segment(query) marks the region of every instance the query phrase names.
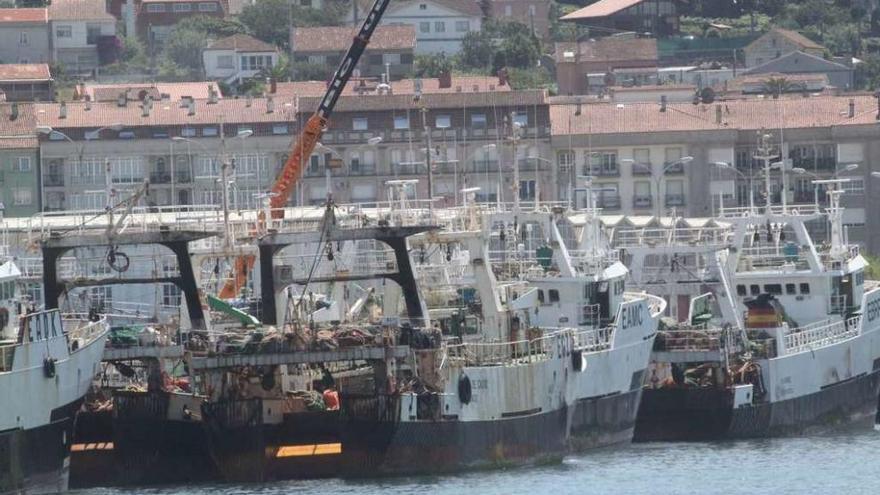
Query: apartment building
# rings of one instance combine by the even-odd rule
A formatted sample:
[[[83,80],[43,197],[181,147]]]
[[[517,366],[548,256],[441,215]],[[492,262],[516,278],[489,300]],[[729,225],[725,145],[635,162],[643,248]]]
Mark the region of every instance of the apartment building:
[[[246,34],[237,34],[211,42],[203,51],[202,54],[206,77],[212,79],[217,79],[229,84],[240,84],[246,80],[258,76],[262,71],[270,69],[278,64],[279,54],[276,47]]]
[[[232,163],[230,200],[234,208],[252,208],[261,205],[260,194],[268,189],[283,165],[302,124],[316,108],[325,88],[324,83],[279,83],[277,92],[262,98],[158,100],[37,104],[41,146],[42,194],[45,210],[102,209],[108,202],[108,184],[119,198],[149,178],[151,193],[147,203],[157,205],[221,204],[222,192],[218,184],[222,162]],[[386,182],[393,179],[417,179],[412,195],[428,198],[428,161],[432,166],[433,195],[440,204],[455,204],[463,187],[480,187],[479,199],[512,201],[515,193],[528,202],[537,195],[549,201],[557,188],[551,168],[549,108],[543,90],[514,91],[491,77],[453,79],[450,86],[434,80],[396,82],[390,90],[366,90],[359,84],[345,90],[322,142],[305,166],[291,204],[318,204],[327,197],[327,169],[334,198],[339,202],[374,202],[385,198]],[[511,182],[514,158],[521,169],[521,184]],[[512,127],[517,131],[517,140],[508,140]]]
[[[787,203],[828,203],[824,187],[812,184],[816,178],[845,178],[845,220],[851,239],[861,241],[875,252],[880,251],[880,219],[866,213],[880,210],[880,180],[873,173],[880,171],[880,147],[875,138],[880,115],[877,98],[867,95],[727,100],[715,104],[669,103],[567,103],[551,106],[552,143],[561,177],[559,196],[583,205],[584,183],[590,177],[600,206],[609,214],[648,215],[675,214],[694,217],[711,217],[719,207],[767,203],[762,161],[755,158],[759,133],[771,135],[775,167],[770,176],[771,201],[779,205],[784,193]]]
[[[554,56],[559,93],[564,95],[579,94],[596,94],[615,84],[619,76],[621,83],[628,80],[649,83],[644,77],[652,77],[656,79],[659,62],[656,39],[644,38],[607,37],[594,40],[585,40],[577,42],[564,42],[556,43]],[[638,72],[622,75],[617,75],[624,69],[638,70]],[[640,72],[643,79],[638,79]]]
[[[0,103],[0,215],[7,217],[29,216],[39,211],[38,162],[39,147],[35,130],[35,114],[33,105],[28,103]]]

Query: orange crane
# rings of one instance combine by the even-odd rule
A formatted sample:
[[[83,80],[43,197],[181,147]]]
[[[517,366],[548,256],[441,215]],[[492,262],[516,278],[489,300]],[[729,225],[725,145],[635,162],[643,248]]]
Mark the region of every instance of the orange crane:
[[[271,189],[270,202],[270,216],[275,219],[283,219],[284,209],[300,177],[305,160],[311,156],[325,129],[338,99],[343,91],[391,0],[375,0],[329,84],[327,90],[314,114],[309,118],[295,143],[283,168],[276,179]],[[253,267],[256,259],[253,255],[239,257],[234,264],[234,275],[224,286],[219,295],[220,298],[231,298],[237,295],[246,282],[248,273]],[[260,216],[261,225],[265,220],[261,211]]]
[[[305,159],[311,156],[324,131],[338,99],[350,78],[372,35],[391,0],[376,0],[363,22],[330,82],[322,100],[315,112],[306,123],[285,164],[271,190],[270,206],[272,218],[281,219],[284,215],[284,208],[300,176]]]

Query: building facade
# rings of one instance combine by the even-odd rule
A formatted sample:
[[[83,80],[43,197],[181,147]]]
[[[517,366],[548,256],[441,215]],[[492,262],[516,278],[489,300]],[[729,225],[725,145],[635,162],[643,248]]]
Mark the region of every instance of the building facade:
[[[618,77],[622,80],[630,79],[642,73],[643,77],[656,77],[659,63],[656,40],[651,38],[603,38],[570,43],[556,43],[554,59],[556,66],[556,76],[560,94],[571,95],[595,94],[607,87],[614,85]],[[617,75],[623,69],[632,69],[631,74]]]
[[[48,64],[0,64],[0,92],[5,96],[5,101],[50,101],[54,99],[54,82],[51,76]]]
[[[218,18],[223,18],[226,14],[223,3],[218,0],[140,0],[136,15],[136,28],[138,37],[155,48],[162,45],[165,41],[174,25],[181,20],[189,17],[204,16]]]
[[[393,81],[412,74],[416,44],[416,33],[413,26],[404,24],[379,26],[375,31],[357,66],[360,76],[378,78],[385,74]],[[294,62],[327,66],[328,71],[335,70],[349,47],[356,30],[348,27],[313,27],[311,28],[293,28],[291,34],[291,48]]]
[[[45,63],[51,61],[48,12],[46,8],[1,8],[0,13],[0,63],[11,64]]]
[[[39,180],[39,148],[35,128],[35,114],[33,105],[26,103],[0,103],[0,205],[0,213],[7,217],[24,217],[40,212]]]
[[[256,77],[264,70],[268,70],[277,65],[279,55],[276,47],[245,34],[237,34],[211,42],[202,52],[206,78],[220,80],[228,84],[239,84],[248,79]]]
[[[799,51],[823,58],[826,48],[795,31],[775,27],[755,40],[744,48],[745,64],[747,68],[755,67],[793,52]]]
[[[158,206],[219,205],[223,196],[218,184],[223,158],[234,165],[230,202],[235,208],[253,208],[262,205],[260,197],[275,180],[301,127],[319,103],[320,96],[308,93],[298,96],[279,94],[258,98],[145,102],[80,102],[38,105],[39,124],[48,132],[40,137],[43,202],[45,210],[91,210],[104,208],[111,200],[106,189],[108,184],[122,197],[149,177],[151,193],[149,203]],[[425,82],[419,96],[400,87],[397,94],[359,93],[349,90],[340,98],[330,126],[322,138],[322,143],[305,165],[291,204],[320,204],[327,196],[327,169],[331,169],[331,187],[336,202],[375,202],[386,198],[386,182],[393,179],[418,179],[412,195],[428,198],[428,162],[431,161],[433,195],[441,205],[452,205],[461,199],[458,191],[465,187],[481,187],[478,198],[485,201],[512,201],[516,193],[526,202],[538,196],[551,201],[556,189],[551,161],[549,110],[543,90],[518,91],[497,87],[495,78],[468,78],[465,84],[442,89],[436,80]],[[512,183],[514,163],[520,165],[521,184]],[[509,138],[512,126],[517,129],[516,147]]]
[[[55,0],[49,5],[48,14],[50,19],[52,56],[54,62],[62,65],[67,73],[89,73],[99,66],[114,61],[117,52],[116,19],[107,12],[105,2],[101,0]]]
[[[563,21],[575,22],[583,24],[590,28],[591,36],[598,37],[623,32],[651,33],[654,37],[665,37],[679,33],[679,20],[678,7],[675,0],[599,0],[576,11],[561,17]]]
[[[416,54],[444,53],[451,55],[460,52],[462,39],[471,31],[480,31],[482,22],[483,13],[477,1],[470,0],[398,0],[389,5],[382,19],[382,25],[403,24],[414,26],[416,34]],[[354,0],[347,19],[350,25],[359,26],[372,4],[372,0]]]
[[[559,196],[579,202],[578,194],[588,176],[597,190],[598,204],[609,214],[644,215],[676,215],[711,218],[720,207],[761,205],[767,202],[763,162],[756,158],[759,134],[770,135],[772,163],[782,162],[771,171],[769,187],[772,204],[789,203],[829,203],[825,187],[812,182],[817,179],[844,178],[844,220],[851,240],[861,242],[873,252],[880,252],[880,220],[867,212],[879,211],[880,180],[872,174],[879,171],[880,148],[873,137],[879,117],[877,98],[865,95],[853,97],[820,96],[805,98],[801,96],[785,97],[774,100],[756,99],[727,100],[713,104],[671,103],[601,103],[553,105],[550,112],[553,125],[553,147],[560,176],[568,172],[572,186],[566,187],[565,178]],[[815,225],[815,230],[823,234],[824,225]]]

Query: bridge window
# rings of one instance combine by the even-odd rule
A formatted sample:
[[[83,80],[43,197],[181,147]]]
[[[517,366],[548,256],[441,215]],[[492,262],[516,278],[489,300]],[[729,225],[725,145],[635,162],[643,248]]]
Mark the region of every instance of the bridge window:
[[[746,296],[747,294],[746,286],[744,285],[737,285],[737,295],[740,296]]]
[[[786,294],[789,295],[795,295],[797,291],[796,290],[796,285],[792,283],[788,283],[787,285],[786,283]]]
[[[542,305],[545,301],[544,291],[541,289],[539,289],[538,292],[537,296],[539,304],[540,302]]]
[[[764,287],[765,292],[768,294],[777,295],[781,295],[782,293],[782,288],[781,284],[766,284]]]
[[[750,292],[752,296],[756,296],[760,294],[760,287],[759,285],[753,284],[754,285],[750,285]]]
[[[549,301],[550,303],[559,302],[559,291],[556,289],[550,289],[549,292]]]
[[[810,284],[808,283],[801,283],[800,286],[800,293],[803,294],[810,294]]]

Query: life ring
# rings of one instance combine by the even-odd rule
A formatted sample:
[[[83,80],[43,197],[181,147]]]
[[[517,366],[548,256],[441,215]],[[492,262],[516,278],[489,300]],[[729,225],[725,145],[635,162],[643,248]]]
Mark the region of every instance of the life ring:
[[[571,354],[571,359],[572,367],[575,371],[582,372],[586,369],[586,363],[581,350],[573,350]]]
[[[462,404],[469,404],[472,398],[472,387],[471,382],[468,376],[464,374],[461,374],[458,383],[458,393],[459,399]]]
[[[54,358],[45,358],[43,364],[44,371],[44,375],[48,378],[54,378],[56,375],[56,366]]]

